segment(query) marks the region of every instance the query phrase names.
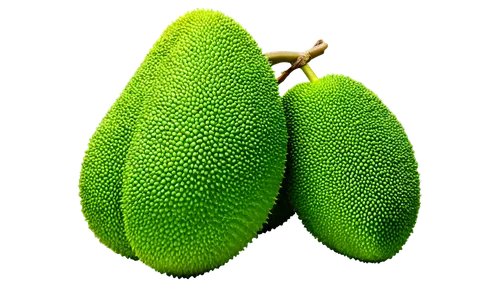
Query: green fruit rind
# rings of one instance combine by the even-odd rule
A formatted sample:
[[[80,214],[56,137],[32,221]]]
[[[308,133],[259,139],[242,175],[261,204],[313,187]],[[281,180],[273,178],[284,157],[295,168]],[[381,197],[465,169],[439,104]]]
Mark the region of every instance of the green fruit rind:
[[[141,110],[143,101],[158,82],[153,80],[161,70],[157,69],[157,64],[162,55],[158,55],[156,50],[152,49],[146,57],[123,91],[102,120],[90,141],[83,160],[79,184],[82,211],[89,227],[100,241],[115,252],[128,258],[137,259],[126,237],[121,206],[123,175],[126,157],[135,127],[136,122]],[[164,53],[168,53],[169,47],[175,44],[177,36],[181,31],[172,27],[166,34]]]
[[[157,42],[150,54],[158,55],[154,63],[160,71],[151,80],[157,83],[149,88],[128,153],[124,177],[122,204],[127,238],[139,259],[159,272],[179,277],[195,276],[221,266],[238,253],[257,235],[275,201],[283,175],[286,156],[287,135],[285,119],[276,81],[272,69],[252,37],[235,21],[219,12],[196,10],[183,16],[170,26]],[[172,28],[181,31],[173,44],[167,45]]]
[[[307,230],[321,242],[331,249],[352,258],[367,262],[380,262],[390,258],[400,251],[410,235],[416,222],[420,201],[419,175],[413,149],[403,128],[397,119],[375,94],[360,83],[341,75],[328,75],[313,83],[303,83],[295,86],[285,94],[283,101],[290,139],[290,144],[287,165],[291,166],[287,176],[290,181],[289,190],[292,204]]]

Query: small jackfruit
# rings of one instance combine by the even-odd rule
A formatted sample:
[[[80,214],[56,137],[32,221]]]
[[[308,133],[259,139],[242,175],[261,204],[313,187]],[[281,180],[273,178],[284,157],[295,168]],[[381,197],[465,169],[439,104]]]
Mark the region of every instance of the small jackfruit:
[[[285,93],[283,102],[290,138],[286,177],[290,180],[289,189],[292,204],[307,230],[321,242],[331,249],[352,258],[367,262],[381,262],[394,256],[402,247],[410,235],[415,224],[420,204],[419,176],[412,146],[403,128],[396,118],[375,94],[360,83],[342,75],[328,75],[314,82],[298,84]]]
[[[254,40],[238,23],[218,11],[196,10],[181,17],[169,26],[155,44],[121,96],[108,113],[92,138],[83,164],[80,186],[83,212],[91,228],[101,241],[114,250],[129,257],[136,257],[159,272],[179,277],[194,276],[221,266],[243,249],[257,235],[275,201],[283,175],[286,157],[287,133],[283,108],[273,71]]]

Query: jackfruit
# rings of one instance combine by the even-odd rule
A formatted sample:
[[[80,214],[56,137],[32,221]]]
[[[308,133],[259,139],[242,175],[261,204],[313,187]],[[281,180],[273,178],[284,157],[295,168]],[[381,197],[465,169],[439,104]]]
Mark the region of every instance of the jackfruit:
[[[128,257],[136,257],[159,272],[179,277],[194,276],[221,266],[243,249],[257,235],[275,201],[284,173],[287,143],[286,121],[274,73],[262,52],[248,32],[232,19],[218,12],[197,9],[181,17],[168,27],[156,43],[119,98],[108,113],[92,138],[83,163],[80,185],[83,212],[91,228],[102,242],[115,251]]]
[[[288,189],[293,207],[307,230],[322,243],[331,249],[348,257],[367,262],[380,262],[390,258],[400,251],[410,235],[415,224],[420,204],[419,174],[413,148],[402,126],[390,111],[375,94],[360,83],[341,75],[328,75],[314,82],[298,84],[285,93],[283,101],[290,139],[288,158],[290,184]]]

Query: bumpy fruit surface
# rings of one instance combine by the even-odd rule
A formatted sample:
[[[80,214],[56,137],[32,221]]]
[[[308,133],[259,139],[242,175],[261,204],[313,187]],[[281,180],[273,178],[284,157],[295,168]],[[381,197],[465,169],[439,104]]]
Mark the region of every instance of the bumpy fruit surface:
[[[419,175],[412,147],[403,128],[396,118],[374,93],[360,83],[342,75],[328,75],[315,82],[298,84],[284,95],[284,105],[290,139],[287,171],[288,186],[293,207],[309,232],[321,242],[330,248],[349,257],[368,262],[380,262],[392,257],[402,248],[411,233],[416,221],[420,203]]]
[[[83,213],[91,229],[103,244],[120,254],[133,259],[140,259],[157,270],[176,276],[193,276],[220,266],[244,248],[262,226],[275,200],[283,174],[287,139],[284,115],[274,74],[252,37],[235,21],[219,12],[197,10],[186,14],[170,25],[155,44],[120,96],[105,116],[91,139],[83,161],[79,187]]]

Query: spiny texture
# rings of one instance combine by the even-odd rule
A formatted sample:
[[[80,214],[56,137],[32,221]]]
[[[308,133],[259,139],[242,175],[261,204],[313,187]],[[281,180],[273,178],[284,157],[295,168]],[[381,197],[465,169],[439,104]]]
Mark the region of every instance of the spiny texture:
[[[285,175],[283,180],[281,183],[281,187],[277,198],[276,199],[276,203],[271,210],[271,213],[268,218],[262,229],[259,233],[259,236],[262,236],[269,232],[277,231],[280,228],[292,218],[293,218],[295,214],[292,207],[290,203],[289,187],[290,179],[289,173],[290,173],[290,164],[289,160],[285,169]]]
[[[290,159],[290,192],[292,204],[306,228],[321,242],[330,248],[349,257],[368,262],[380,262],[392,257],[399,251],[410,235],[415,224],[419,207],[419,176],[413,150],[403,128],[396,118],[375,94],[358,82],[340,75],[329,75],[313,83],[298,84],[284,95],[284,106],[290,138],[289,161]]]
[[[120,205],[122,193],[123,170],[133,131],[142,106],[143,99],[154,89],[156,85],[161,83],[156,80],[158,73],[163,71],[156,66],[163,57],[168,56],[180,32],[178,29],[172,28],[167,31],[164,38],[163,55],[152,49],[127,85],[124,90],[105,116],[91,139],[83,161],[79,185],[82,210],[90,228],[102,243],[117,253],[129,258],[137,259],[127,240],[125,235],[123,217]]]
[[[283,175],[286,155],[287,135],[285,119],[273,71],[252,37],[235,21],[219,12],[197,10],[180,17],[158,40],[150,54],[157,56],[155,64],[160,71],[151,80],[159,83],[152,86],[145,100],[127,156],[122,203],[126,234],[132,247],[140,260],[160,272],[182,277],[198,275],[222,265],[244,248],[257,234],[275,201]],[[168,43],[171,28],[182,30],[173,44]]]
[[[295,213],[288,199],[288,195],[281,190],[285,190],[281,188],[277,198],[276,203],[272,209],[265,223],[262,228],[259,232],[259,234],[264,233],[273,229],[274,229],[283,224]]]

